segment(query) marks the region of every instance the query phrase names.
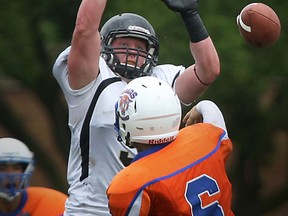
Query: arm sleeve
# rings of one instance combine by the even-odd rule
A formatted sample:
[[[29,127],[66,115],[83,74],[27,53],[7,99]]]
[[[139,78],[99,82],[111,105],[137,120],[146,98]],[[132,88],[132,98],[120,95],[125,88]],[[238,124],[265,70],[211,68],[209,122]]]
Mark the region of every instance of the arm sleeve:
[[[224,135],[223,139],[228,139],[228,133],[225,122],[224,118],[221,111],[220,110],[214,102],[207,100],[202,100],[204,101],[200,101],[196,106],[197,111],[202,114],[203,118],[203,123],[209,123],[221,128],[222,129],[226,132],[225,137]]]
[[[209,123],[214,125],[222,129],[226,132],[224,136],[221,141],[220,150],[221,151],[224,162],[226,163],[227,160],[229,156],[233,149],[232,141],[229,139],[227,130],[223,115],[219,108],[218,108],[216,104],[211,101],[207,100],[202,100],[204,101],[199,102],[196,106],[197,111],[202,114],[203,118],[203,123]]]

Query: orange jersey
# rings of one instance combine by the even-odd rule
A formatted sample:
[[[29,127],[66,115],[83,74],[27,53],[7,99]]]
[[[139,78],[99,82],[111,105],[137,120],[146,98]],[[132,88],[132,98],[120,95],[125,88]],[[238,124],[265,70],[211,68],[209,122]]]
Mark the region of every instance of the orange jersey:
[[[107,191],[109,202],[110,211],[113,216],[135,215],[144,216],[168,216],[185,216],[191,215],[195,216],[222,215],[230,216],[234,215],[231,209],[232,191],[232,187],[225,170],[225,162],[232,149],[232,144],[231,139],[221,140],[225,133],[223,130],[210,124],[202,123],[186,127],[180,131],[178,137],[171,143],[167,145],[159,145],[138,154],[132,163],[116,175]]]
[[[22,195],[22,199],[20,203],[20,205],[18,209],[18,213],[12,215],[21,216],[62,216],[64,212],[65,206],[65,202],[67,198],[67,195],[58,191],[52,189],[40,187],[28,187],[26,191]]]

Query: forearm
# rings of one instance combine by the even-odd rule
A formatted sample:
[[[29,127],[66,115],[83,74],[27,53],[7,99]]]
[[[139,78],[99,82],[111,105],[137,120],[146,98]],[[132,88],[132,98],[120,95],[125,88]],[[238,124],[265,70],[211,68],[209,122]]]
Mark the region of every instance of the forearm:
[[[179,12],[184,23],[189,36],[190,44],[190,50],[193,57],[195,61],[195,65],[193,64],[189,67],[177,78],[175,86],[177,94],[182,102],[188,104],[192,102],[204,92],[214,81],[220,73],[220,63],[218,55],[213,43],[206,29],[198,12],[198,4],[197,0],[181,0],[177,1],[173,0],[163,0],[167,7],[175,12]]]
[[[99,27],[101,20],[106,4],[106,0],[83,0],[79,8],[76,21],[71,44],[71,49],[68,60],[69,82],[71,88],[75,89],[79,89],[91,82],[97,76],[99,69],[98,67],[99,63],[99,59],[101,48],[100,40]]]
[[[208,86],[214,82],[217,77],[220,73],[220,61],[216,50],[212,40],[210,37],[207,38],[199,42],[195,43],[190,42],[190,50],[193,57],[194,58],[196,67],[194,72],[198,77],[198,81],[207,86]]]
[[[79,8],[76,21],[75,29],[81,32],[81,31],[85,31],[85,32],[89,31],[93,32],[98,31],[102,16],[105,9],[106,4],[107,0],[83,0]]]
[[[176,79],[175,88],[176,94],[177,94],[181,102],[185,104],[185,105],[189,105],[204,93],[208,88],[208,86],[204,85],[200,82],[199,81],[194,72],[194,65],[187,67],[186,70]]]
[[[175,86],[176,92],[182,102],[188,104],[192,102],[205,92],[211,83],[216,79],[220,72],[220,65],[218,56],[216,50],[213,45],[210,37],[196,43],[191,43],[190,41],[190,46],[191,52],[195,60],[195,65],[190,66],[177,78]]]

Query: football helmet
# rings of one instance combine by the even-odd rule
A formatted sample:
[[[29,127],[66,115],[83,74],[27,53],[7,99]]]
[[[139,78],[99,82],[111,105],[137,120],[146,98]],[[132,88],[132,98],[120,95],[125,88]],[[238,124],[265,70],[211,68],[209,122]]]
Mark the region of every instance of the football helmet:
[[[134,79],[124,88],[115,106],[116,117],[115,128],[118,133],[118,139],[121,143],[133,148],[133,142],[145,144],[161,144],[171,142],[177,137],[179,130],[181,118],[181,106],[178,98],[171,86],[164,81],[152,76],[147,76]]]
[[[0,166],[4,166],[7,164],[20,164],[23,168],[23,173],[11,173],[5,172],[5,169],[0,169],[0,197],[2,197],[10,200],[14,198],[16,194],[26,189],[29,184],[30,177],[34,168],[34,163],[33,154],[24,143],[16,139],[6,137],[8,138],[0,138]]]
[[[155,34],[154,30],[150,23],[144,18],[136,14],[130,13],[122,13],[124,14],[117,15],[109,19],[103,26],[100,31],[101,37],[101,41],[102,49],[101,56],[104,58],[108,65],[114,72],[127,79],[133,79],[138,77],[150,75],[154,66],[156,66],[158,61],[159,41]],[[114,38],[126,37],[139,38],[145,40],[147,43],[147,51],[138,49],[126,48],[125,52],[122,47],[112,47],[111,44]],[[136,65],[127,64],[128,56],[133,53],[136,57]],[[126,54],[126,62],[120,62],[116,54]],[[140,68],[137,65],[140,56],[146,59],[143,64]]]

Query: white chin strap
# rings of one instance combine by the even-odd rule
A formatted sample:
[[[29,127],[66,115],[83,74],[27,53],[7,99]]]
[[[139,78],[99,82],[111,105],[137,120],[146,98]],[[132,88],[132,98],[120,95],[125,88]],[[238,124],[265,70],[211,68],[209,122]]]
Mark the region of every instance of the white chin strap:
[[[21,193],[19,192],[18,192],[14,195],[12,195],[8,193],[6,193],[0,192],[0,198],[7,199],[5,200],[11,201],[17,196]]]

